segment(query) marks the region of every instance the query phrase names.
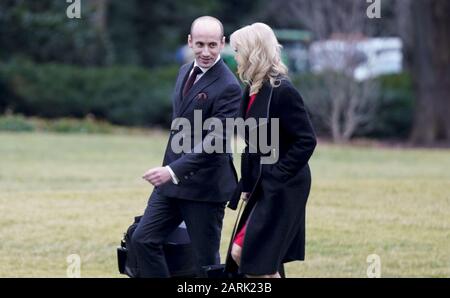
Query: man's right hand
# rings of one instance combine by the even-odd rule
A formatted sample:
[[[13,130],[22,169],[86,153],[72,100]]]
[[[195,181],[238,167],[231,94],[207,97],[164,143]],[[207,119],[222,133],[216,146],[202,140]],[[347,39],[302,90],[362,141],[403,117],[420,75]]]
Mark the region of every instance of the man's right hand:
[[[144,179],[149,182],[155,186],[159,186],[169,181],[170,181],[171,177],[169,170],[165,167],[156,167],[158,168],[153,168],[147,171],[142,177]]]

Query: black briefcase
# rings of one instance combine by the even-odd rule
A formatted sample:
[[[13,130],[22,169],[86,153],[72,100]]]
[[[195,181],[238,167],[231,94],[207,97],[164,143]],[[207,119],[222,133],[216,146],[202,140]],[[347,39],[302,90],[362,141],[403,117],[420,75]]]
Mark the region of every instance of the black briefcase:
[[[163,247],[167,263],[171,277],[192,277],[215,278],[242,278],[245,276],[236,271],[228,271],[225,264],[218,264],[220,260],[219,252],[217,252],[216,263],[208,266],[203,266],[201,272],[197,272],[194,252],[190,240],[184,221],[180,226],[171,233]],[[139,273],[137,265],[137,257],[132,249],[131,238],[142,216],[136,216],[134,222],[128,229],[121,241],[121,245],[117,248],[117,252],[119,272],[130,277],[139,277]],[[239,204],[240,192],[242,183],[240,182],[236,191],[228,207],[235,210]],[[244,203],[242,203],[232,232],[228,253],[229,254],[238,222]]]
[[[197,277],[197,273],[193,251],[187,231],[186,227],[183,223],[171,233],[163,247],[166,258],[166,260],[171,277]],[[139,277],[139,272],[137,264],[137,257],[133,249],[131,242],[131,238],[142,216],[136,216],[134,222],[128,229],[121,241],[120,245],[117,249],[118,265],[119,272],[132,278]]]

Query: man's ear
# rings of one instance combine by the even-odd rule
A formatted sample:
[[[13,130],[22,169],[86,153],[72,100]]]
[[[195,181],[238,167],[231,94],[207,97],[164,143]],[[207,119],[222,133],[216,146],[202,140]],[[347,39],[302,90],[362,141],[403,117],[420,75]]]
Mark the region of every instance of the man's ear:
[[[193,47],[192,42],[192,38],[190,34],[188,34],[188,45],[191,49]]]

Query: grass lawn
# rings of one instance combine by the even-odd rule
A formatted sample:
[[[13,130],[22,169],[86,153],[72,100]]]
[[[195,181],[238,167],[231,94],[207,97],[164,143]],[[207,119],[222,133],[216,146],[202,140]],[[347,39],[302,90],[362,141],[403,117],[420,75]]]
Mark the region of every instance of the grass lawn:
[[[154,132],[145,135],[69,135],[34,133],[0,133],[0,277],[65,277],[68,264],[66,258],[71,254],[81,255],[81,277],[119,277],[116,262],[116,248],[125,230],[131,223],[133,216],[143,213],[152,187],[140,177],[148,168],[160,165],[167,139],[166,133]],[[306,261],[287,264],[287,274],[291,277],[366,277],[368,254],[380,255],[382,277],[450,277],[450,150],[409,150],[338,146],[319,144],[310,164],[313,172],[313,187],[307,207],[307,240]],[[227,209],[221,248],[223,258],[236,212]]]

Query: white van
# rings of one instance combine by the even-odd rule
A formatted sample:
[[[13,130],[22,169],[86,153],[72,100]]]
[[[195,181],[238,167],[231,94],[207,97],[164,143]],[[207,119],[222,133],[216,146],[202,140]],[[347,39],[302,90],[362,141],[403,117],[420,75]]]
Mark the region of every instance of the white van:
[[[400,38],[369,38],[356,41],[336,40],[330,40],[313,42],[309,49],[309,60],[312,73],[321,73],[327,70],[331,70],[345,73],[354,77],[356,81],[361,81],[377,77],[381,75],[400,73],[402,69],[403,54],[402,53],[402,42]]]

